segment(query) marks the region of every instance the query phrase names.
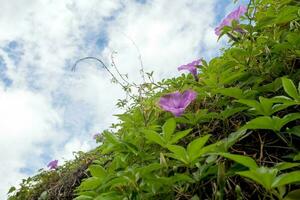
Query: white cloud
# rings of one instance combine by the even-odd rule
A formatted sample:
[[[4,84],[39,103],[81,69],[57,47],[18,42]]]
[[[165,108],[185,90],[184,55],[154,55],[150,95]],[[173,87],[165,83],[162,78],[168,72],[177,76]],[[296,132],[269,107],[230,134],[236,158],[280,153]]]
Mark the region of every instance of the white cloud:
[[[57,143],[64,139],[64,135],[59,133],[61,132],[55,128],[61,126],[62,120],[58,114],[51,108],[47,99],[41,95],[20,89],[12,90],[5,90],[0,86],[0,120],[1,124],[0,131],[0,136],[1,140],[0,151],[1,168],[0,173],[1,180],[0,189],[0,194],[5,194],[7,191],[7,186],[14,184],[22,178],[24,178],[24,174],[19,170],[30,167],[36,168],[41,167],[42,161],[33,158],[39,158],[44,152],[44,145],[48,143],[54,143],[54,137]],[[35,162],[28,163],[28,159]]]
[[[211,27],[214,22],[214,13],[213,9],[216,1],[199,1],[195,2],[189,1],[175,1],[176,3],[165,1],[161,1],[155,0],[145,6],[138,7],[133,5],[127,6],[125,10],[120,14],[118,20],[113,21],[109,28],[110,43],[105,53],[109,54],[112,49],[117,51],[118,55],[116,58],[116,62],[123,72],[129,72],[130,76],[138,77],[138,68],[139,62],[136,50],[129,39],[126,36],[130,37],[138,45],[143,57],[146,70],[150,71],[154,70],[160,77],[169,77],[178,73],[176,69],[178,65],[190,61],[199,57],[205,57],[212,53],[208,53],[212,48],[215,53],[217,46],[217,37],[210,31],[211,36],[207,36],[206,31],[212,29]],[[201,46],[209,47],[200,53]],[[205,37],[209,37],[211,41],[205,41]]]
[[[128,73],[131,80],[140,82],[138,53],[130,38],[136,43],[142,55],[145,71],[154,71],[156,80],[166,77],[178,75],[177,66],[190,61],[199,57],[210,58],[215,54],[220,45],[216,42],[217,38],[213,33],[213,26],[215,18],[214,10],[217,0],[180,1],[150,0],[145,4],[140,4],[133,0],[122,1],[100,0],[81,1],[69,0],[64,1],[54,0],[29,1],[14,0],[8,1],[0,0],[1,5],[0,22],[0,36],[0,47],[6,46],[10,41],[16,41],[21,50],[20,61],[16,63],[5,50],[0,48],[0,56],[4,59],[7,68],[6,75],[14,82],[8,89],[0,82],[0,159],[5,165],[0,165],[0,175],[6,177],[0,184],[0,193],[4,194],[11,184],[14,184],[27,174],[19,170],[28,166],[34,170],[45,166],[44,154],[49,154],[48,158],[69,159],[73,151],[86,150],[94,145],[91,136],[94,132],[105,129],[116,119],[111,115],[120,111],[115,107],[116,100],[124,95],[119,87],[111,83],[108,73],[104,70],[97,70],[98,64],[91,61],[80,63],[75,73],[70,72],[71,65],[79,58],[90,55],[101,57],[104,61],[109,62],[109,57],[112,51],[118,51],[115,60],[118,67],[122,73]],[[108,44],[101,53],[95,44],[101,32],[107,34]],[[32,158],[36,158],[32,164]]]

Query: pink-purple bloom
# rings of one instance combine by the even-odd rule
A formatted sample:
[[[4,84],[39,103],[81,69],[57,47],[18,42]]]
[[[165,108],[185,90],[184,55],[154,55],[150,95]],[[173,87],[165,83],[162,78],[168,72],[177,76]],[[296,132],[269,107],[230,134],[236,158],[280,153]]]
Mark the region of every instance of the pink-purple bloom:
[[[95,140],[102,134],[99,133],[97,133],[93,135],[93,139],[95,139]]]
[[[201,59],[197,59],[199,60],[195,60],[190,63],[183,65],[182,65],[179,67],[178,68],[179,71],[184,70],[188,70],[195,78],[197,74],[197,65],[198,67],[201,63]]]
[[[47,166],[48,167],[51,169],[57,169],[58,165],[58,160],[54,160],[50,162],[49,163]]]
[[[171,93],[165,95],[161,97],[159,101],[159,105],[163,110],[171,112],[174,116],[178,117],[182,115],[183,114],[185,110],[192,101],[196,99],[197,93],[191,90],[187,90],[182,93],[181,93],[178,91]]]
[[[238,21],[240,17],[246,13],[247,9],[245,6],[242,5],[240,6],[236,9],[234,10],[230,13],[224,18],[219,26],[215,28],[215,34],[219,36],[221,33],[222,28],[226,26],[230,26],[233,20],[237,20]]]

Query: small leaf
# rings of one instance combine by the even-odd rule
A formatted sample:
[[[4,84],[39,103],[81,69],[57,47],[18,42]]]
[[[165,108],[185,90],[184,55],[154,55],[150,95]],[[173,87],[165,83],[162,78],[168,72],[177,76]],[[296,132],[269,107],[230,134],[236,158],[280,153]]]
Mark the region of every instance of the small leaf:
[[[189,143],[187,147],[187,152],[189,156],[189,157],[191,160],[192,161],[196,159],[200,156],[199,153],[202,148],[206,143],[211,135],[209,134],[207,135],[206,135],[202,137],[196,139]]]
[[[172,137],[170,142],[169,143],[169,144],[173,144],[178,142],[180,139],[184,137],[192,131],[192,129],[189,129],[175,133],[173,137]]]
[[[218,89],[215,91],[226,96],[235,97],[233,98],[239,99],[244,98],[243,92],[244,91],[239,88],[231,87],[233,88],[224,88]]]
[[[171,118],[167,120],[162,127],[164,139],[167,141],[169,141],[176,128],[176,122],[174,118]]]
[[[136,155],[138,155],[139,152],[137,147],[133,144],[129,142],[123,141],[121,141],[122,145],[123,143],[124,145],[125,146],[128,151],[129,149],[129,152],[131,152]]]
[[[193,200],[200,200],[198,196],[199,195],[195,195],[190,199]]]
[[[290,134],[292,134],[296,136],[300,137],[300,126],[295,126],[289,129],[288,127],[286,131]]]
[[[130,180],[127,176],[122,176],[114,178],[107,182],[103,185],[101,185],[101,187],[106,188],[106,187],[115,188],[120,186],[127,185]]]
[[[299,161],[300,159],[300,152],[293,157],[293,161]]]
[[[246,130],[239,130],[237,131],[232,133],[226,138],[222,139],[220,144],[217,147],[217,152],[227,152],[228,149],[233,145],[246,134]]]
[[[289,96],[296,100],[299,100],[299,96],[296,88],[292,80],[289,79],[285,77],[282,78],[282,83],[285,91]]]
[[[102,182],[102,180],[96,177],[91,177],[86,179],[80,184],[79,189],[82,190],[91,190],[96,188],[100,186]]]
[[[188,155],[186,151],[183,147],[176,145],[168,145],[167,148],[172,152],[174,153],[170,156],[185,163],[186,164],[190,163],[187,161],[189,160]]]
[[[43,191],[38,199],[39,200],[47,200],[48,198],[48,192],[47,191]]]
[[[274,167],[279,170],[279,171],[288,169],[300,166],[300,163],[296,163],[284,162],[280,162],[282,163],[277,163]]]
[[[123,199],[114,191],[109,192],[103,193],[99,195],[95,198],[92,200],[108,200]]]
[[[257,169],[258,167],[255,161],[251,158],[247,156],[233,154],[227,153],[216,153],[216,154],[221,156],[232,160],[236,162],[249,168],[250,169]]]
[[[280,24],[287,23],[292,20],[297,18],[297,12],[299,8],[300,7],[294,6],[287,6],[280,10],[280,11],[276,17],[274,21],[276,24]]]
[[[107,175],[107,173],[103,167],[99,165],[90,165],[88,169],[89,169],[90,172],[93,177],[97,177],[102,179],[106,177]]]
[[[280,128],[287,124],[288,123],[295,120],[300,119],[300,113],[292,113],[285,115],[281,120],[281,124],[280,122],[281,127]]]
[[[271,189],[277,174],[278,170],[276,169],[269,168],[265,167],[261,167],[247,171],[237,172],[240,176],[246,177],[260,184],[265,188],[268,190],[270,190]]]
[[[145,132],[144,130],[145,136],[148,140],[156,143],[162,146],[166,145],[165,144],[165,141],[164,140],[157,132],[150,130],[146,130]]]
[[[262,115],[266,115],[264,111],[261,106],[261,105],[258,101],[254,100],[246,99],[240,99],[235,102],[238,102],[244,104],[252,108],[253,111],[254,109],[257,113]]]
[[[76,200],[92,200],[95,198],[85,195],[81,195],[75,198],[73,199]]]
[[[248,106],[256,109],[256,110],[260,109],[260,105],[258,101],[249,99],[240,99],[235,102],[238,102],[244,104]]]
[[[283,200],[299,200],[300,198],[300,189],[295,189],[297,190],[294,190],[290,192],[285,196]]]
[[[275,129],[274,124],[274,122],[271,117],[265,116],[261,116],[263,117],[258,117],[246,123],[247,124],[243,126],[242,129],[268,129],[273,130]]]
[[[7,194],[9,194],[15,191],[17,189],[13,186],[11,187],[10,188]]]
[[[162,168],[162,166],[158,163],[152,163],[144,167],[139,168],[138,170],[144,177],[147,173],[148,174],[154,171]]]
[[[286,173],[281,175],[276,178],[272,185],[272,187],[277,187],[285,185],[294,183],[299,182],[300,182],[300,171],[292,171],[294,172]]]
[[[235,108],[228,108],[220,113],[223,120],[224,120],[235,114],[244,110],[248,108],[246,107],[237,107]]]
[[[271,115],[272,113],[272,109],[273,103],[274,103],[272,99],[268,99],[263,97],[259,97],[260,105],[261,103],[261,108],[265,114],[266,115]]]

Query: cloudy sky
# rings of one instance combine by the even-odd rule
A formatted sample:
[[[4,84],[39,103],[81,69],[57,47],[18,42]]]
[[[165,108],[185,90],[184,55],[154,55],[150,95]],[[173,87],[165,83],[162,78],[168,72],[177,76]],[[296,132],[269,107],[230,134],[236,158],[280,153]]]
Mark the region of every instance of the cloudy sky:
[[[0,173],[0,199],[5,199],[5,194],[10,186],[19,183],[21,179],[33,174],[39,169],[45,167],[50,160],[58,159],[60,163],[67,159],[72,158],[72,152],[81,150],[85,151],[90,149],[96,145],[92,138],[93,134],[105,129],[116,119],[111,116],[119,111],[115,106],[116,100],[125,96],[122,90],[116,85],[111,83],[109,74],[94,62],[88,61],[80,63],[76,72],[72,72],[71,68],[77,59],[87,56],[95,56],[100,58],[109,66],[111,53],[114,52],[115,62],[121,73],[128,73],[130,80],[137,82],[142,81],[139,72],[139,52],[141,53],[145,71],[154,71],[154,76],[156,80],[163,78],[179,75],[176,69],[180,65],[201,57],[208,60],[219,53],[219,48],[225,45],[224,40],[217,43],[217,38],[214,33],[214,28],[224,16],[234,7],[231,0],[95,0],[32,0],[28,1],[16,0],[0,0],[1,5],[0,20]]]

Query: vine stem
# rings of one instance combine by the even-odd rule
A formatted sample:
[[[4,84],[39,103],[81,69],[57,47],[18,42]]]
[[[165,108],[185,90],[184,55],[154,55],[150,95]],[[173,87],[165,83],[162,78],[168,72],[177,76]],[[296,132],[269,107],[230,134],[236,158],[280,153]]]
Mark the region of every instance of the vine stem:
[[[125,87],[126,86],[122,84],[115,76],[108,68],[101,59],[91,56],[87,56],[77,60],[73,66],[71,70],[74,71],[76,71],[76,68],[79,62],[86,60],[95,60],[100,63],[101,63],[104,69],[110,74],[113,79],[117,81],[117,83],[121,85],[124,89]]]

